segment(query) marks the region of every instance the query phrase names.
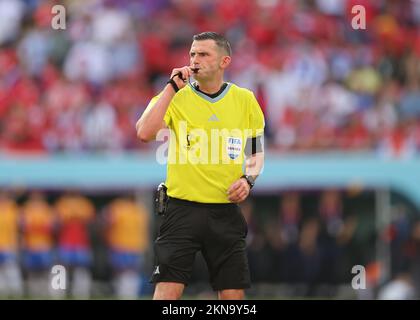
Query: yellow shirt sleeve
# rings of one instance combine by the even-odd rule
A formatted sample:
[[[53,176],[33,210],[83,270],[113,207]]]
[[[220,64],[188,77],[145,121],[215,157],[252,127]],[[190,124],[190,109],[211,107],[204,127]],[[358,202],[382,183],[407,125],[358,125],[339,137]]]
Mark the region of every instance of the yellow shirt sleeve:
[[[172,121],[171,112],[170,113],[172,103],[170,103],[164,117],[164,121],[169,128],[170,126]],[[145,111],[146,112],[150,110],[154,105],[160,97],[162,94],[162,92],[156,96],[152,98],[147,107]]]
[[[249,111],[249,128],[252,132],[252,137],[254,138],[258,136],[262,136],[264,134],[264,130],[265,124],[264,115],[259,104],[254,95],[251,91],[248,99],[249,103],[248,109]]]

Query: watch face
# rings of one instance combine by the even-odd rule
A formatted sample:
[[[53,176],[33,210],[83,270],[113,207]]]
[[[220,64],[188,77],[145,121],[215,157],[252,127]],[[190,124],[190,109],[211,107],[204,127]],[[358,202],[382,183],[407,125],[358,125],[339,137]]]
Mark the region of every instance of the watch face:
[[[246,178],[249,184],[252,186],[254,185],[255,181],[252,176],[246,176]]]

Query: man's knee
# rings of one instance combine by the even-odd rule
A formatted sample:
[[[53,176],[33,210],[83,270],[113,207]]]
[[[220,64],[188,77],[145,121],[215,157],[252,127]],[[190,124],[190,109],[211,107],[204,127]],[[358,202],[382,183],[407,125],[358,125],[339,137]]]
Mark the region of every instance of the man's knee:
[[[177,300],[181,298],[185,285],[181,283],[167,282],[160,282],[156,284],[156,285],[154,293],[153,300]]]
[[[222,300],[240,300],[244,299],[244,290],[242,289],[228,289],[226,290],[222,290],[218,292],[219,299]]]

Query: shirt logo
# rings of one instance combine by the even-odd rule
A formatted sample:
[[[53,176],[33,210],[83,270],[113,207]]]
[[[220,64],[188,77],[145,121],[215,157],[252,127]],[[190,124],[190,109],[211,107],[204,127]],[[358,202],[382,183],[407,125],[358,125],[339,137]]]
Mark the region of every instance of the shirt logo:
[[[239,156],[242,150],[242,138],[228,137],[226,146],[227,148],[227,153],[230,159],[234,160],[235,159]]]
[[[210,121],[219,121],[219,120],[215,114],[214,114],[207,120]]]

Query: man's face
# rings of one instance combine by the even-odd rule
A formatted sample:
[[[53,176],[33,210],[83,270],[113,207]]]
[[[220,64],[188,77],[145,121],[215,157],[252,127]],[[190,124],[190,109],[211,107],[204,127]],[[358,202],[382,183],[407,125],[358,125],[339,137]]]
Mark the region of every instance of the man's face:
[[[222,71],[226,67],[224,61],[227,58],[222,49],[219,48],[213,40],[201,40],[199,41],[193,41],[190,51],[190,66],[193,68],[197,68],[200,70],[194,76],[197,80],[213,78],[215,74]]]

